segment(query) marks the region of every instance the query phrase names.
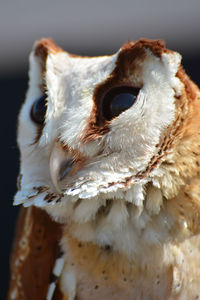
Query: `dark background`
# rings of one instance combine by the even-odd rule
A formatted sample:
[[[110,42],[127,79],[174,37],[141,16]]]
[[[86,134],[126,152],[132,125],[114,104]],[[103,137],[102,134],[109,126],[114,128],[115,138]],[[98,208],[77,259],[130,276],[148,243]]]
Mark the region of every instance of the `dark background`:
[[[8,263],[18,208],[12,206],[12,200],[16,190],[16,178],[18,174],[19,158],[16,143],[17,116],[27,88],[28,55],[35,39],[51,36],[58,44],[69,52],[86,55],[93,55],[110,54],[116,52],[122,44],[128,40],[137,39],[142,37],[166,39],[167,47],[179,51],[183,56],[183,64],[187,72],[196,83],[200,85],[199,71],[200,67],[200,17],[200,1],[174,0],[163,1],[158,0],[150,1],[141,0],[139,4],[133,0],[121,1],[115,0],[89,1],[53,1],[48,0],[42,1],[36,0],[32,3],[24,0],[0,2],[0,81],[1,103],[0,133],[1,149],[0,161],[1,171],[1,189],[0,224],[2,240],[1,247],[0,300],[5,299],[7,289],[9,272]]]

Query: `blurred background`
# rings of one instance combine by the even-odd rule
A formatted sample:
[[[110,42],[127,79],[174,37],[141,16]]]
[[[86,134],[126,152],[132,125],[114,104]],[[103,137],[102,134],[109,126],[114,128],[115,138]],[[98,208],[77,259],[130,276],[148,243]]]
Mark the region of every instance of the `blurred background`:
[[[99,1],[91,0],[60,0],[56,1],[46,0],[36,0],[32,1],[20,0],[16,1],[6,0],[0,0],[0,88],[2,101],[1,130],[1,189],[2,193],[1,200],[0,218],[2,233],[0,285],[0,298],[5,300],[9,274],[8,269],[9,257],[18,208],[12,206],[12,199],[16,189],[16,179],[18,172],[18,153],[16,142],[17,115],[23,100],[27,85],[28,56],[34,41],[43,37],[52,37],[58,45],[72,53],[87,55],[95,55],[110,54],[116,52],[122,44],[129,40],[136,40],[142,37],[156,39],[160,38],[166,41],[167,47],[179,51],[183,56],[183,64],[187,72],[196,83],[200,85],[199,71],[200,67],[200,0],[170,0],[166,1],[158,0],[123,0],[103,0]]]

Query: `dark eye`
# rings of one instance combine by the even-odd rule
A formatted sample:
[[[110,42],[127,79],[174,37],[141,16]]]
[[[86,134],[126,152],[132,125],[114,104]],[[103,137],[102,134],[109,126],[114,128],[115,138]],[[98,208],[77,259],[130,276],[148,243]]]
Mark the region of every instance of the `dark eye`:
[[[135,103],[139,90],[138,88],[124,86],[122,87],[117,87],[111,90],[104,96],[103,103],[103,115],[105,119],[110,120],[119,115],[124,111],[128,109]]]
[[[36,124],[41,125],[44,123],[47,106],[46,108],[46,95],[42,95],[41,97],[36,100],[33,104],[31,111],[31,118]]]

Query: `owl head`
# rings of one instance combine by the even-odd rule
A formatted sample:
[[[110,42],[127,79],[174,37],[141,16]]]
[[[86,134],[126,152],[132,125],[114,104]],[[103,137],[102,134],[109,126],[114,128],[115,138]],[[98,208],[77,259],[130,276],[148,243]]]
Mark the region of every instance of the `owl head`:
[[[85,219],[91,217],[103,206],[110,201],[120,200],[133,205],[139,209],[143,208],[144,202],[151,211],[158,212],[162,203],[162,197],[171,197],[177,193],[186,176],[183,169],[176,172],[170,167],[185,157],[183,152],[177,157],[178,151],[185,139],[186,132],[185,128],[192,113],[188,114],[189,100],[194,98],[193,88],[186,84],[189,80],[180,66],[181,56],[176,52],[166,49],[163,41],[142,39],[137,42],[126,43],[116,54],[110,56],[92,57],[86,57],[76,56],[62,50],[51,39],[43,39],[35,43],[30,57],[29,86],[27,94],[19,116],[18,137],[18,143],[21,155],[21,163],[19,181],[19,189],[15,197],[14,203],[26,206],[34,205],[45,209],[57,220],[64,222],[72,208],[82,201],[82,211],[86,210]],[[156,194],[156,200],[152,205],[151,198]],[[192,129],[186,133],[192,137]],[[145,202],[147,195],[150,200]]]

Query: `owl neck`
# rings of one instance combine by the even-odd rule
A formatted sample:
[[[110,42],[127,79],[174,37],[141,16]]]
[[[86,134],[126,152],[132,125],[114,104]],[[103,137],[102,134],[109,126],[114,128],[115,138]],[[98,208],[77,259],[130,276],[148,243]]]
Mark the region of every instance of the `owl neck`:
[[[186,184],[184,188],[180,189],[176,196],[169,199],[165,198],[161,189],[154,188],[152,184],[148,184],[146,188],[146,197],[142,207],[138,207],[134,204],[125,202],[123,199],[118,199],[108,200],[105,206],[100,209],[91,219],[84,223],[80,223],[72,221],[68,228],[70,235],[82,243],[91,243],[107,251],[119,252],[125,255],[144,262],[145,258],[149,256],[149,251],[164,248],[166,244],[177,242],[194,235],[198,230],[200,223],[196,210],[196,206],[191,204],[194,199],[191,194],[197,184],[196,176],[189,184]],[[192,189],[190,194],[188,190],[189,186]],[[199,183],[198,186],[200,186],[200,179],[198,179]]]

